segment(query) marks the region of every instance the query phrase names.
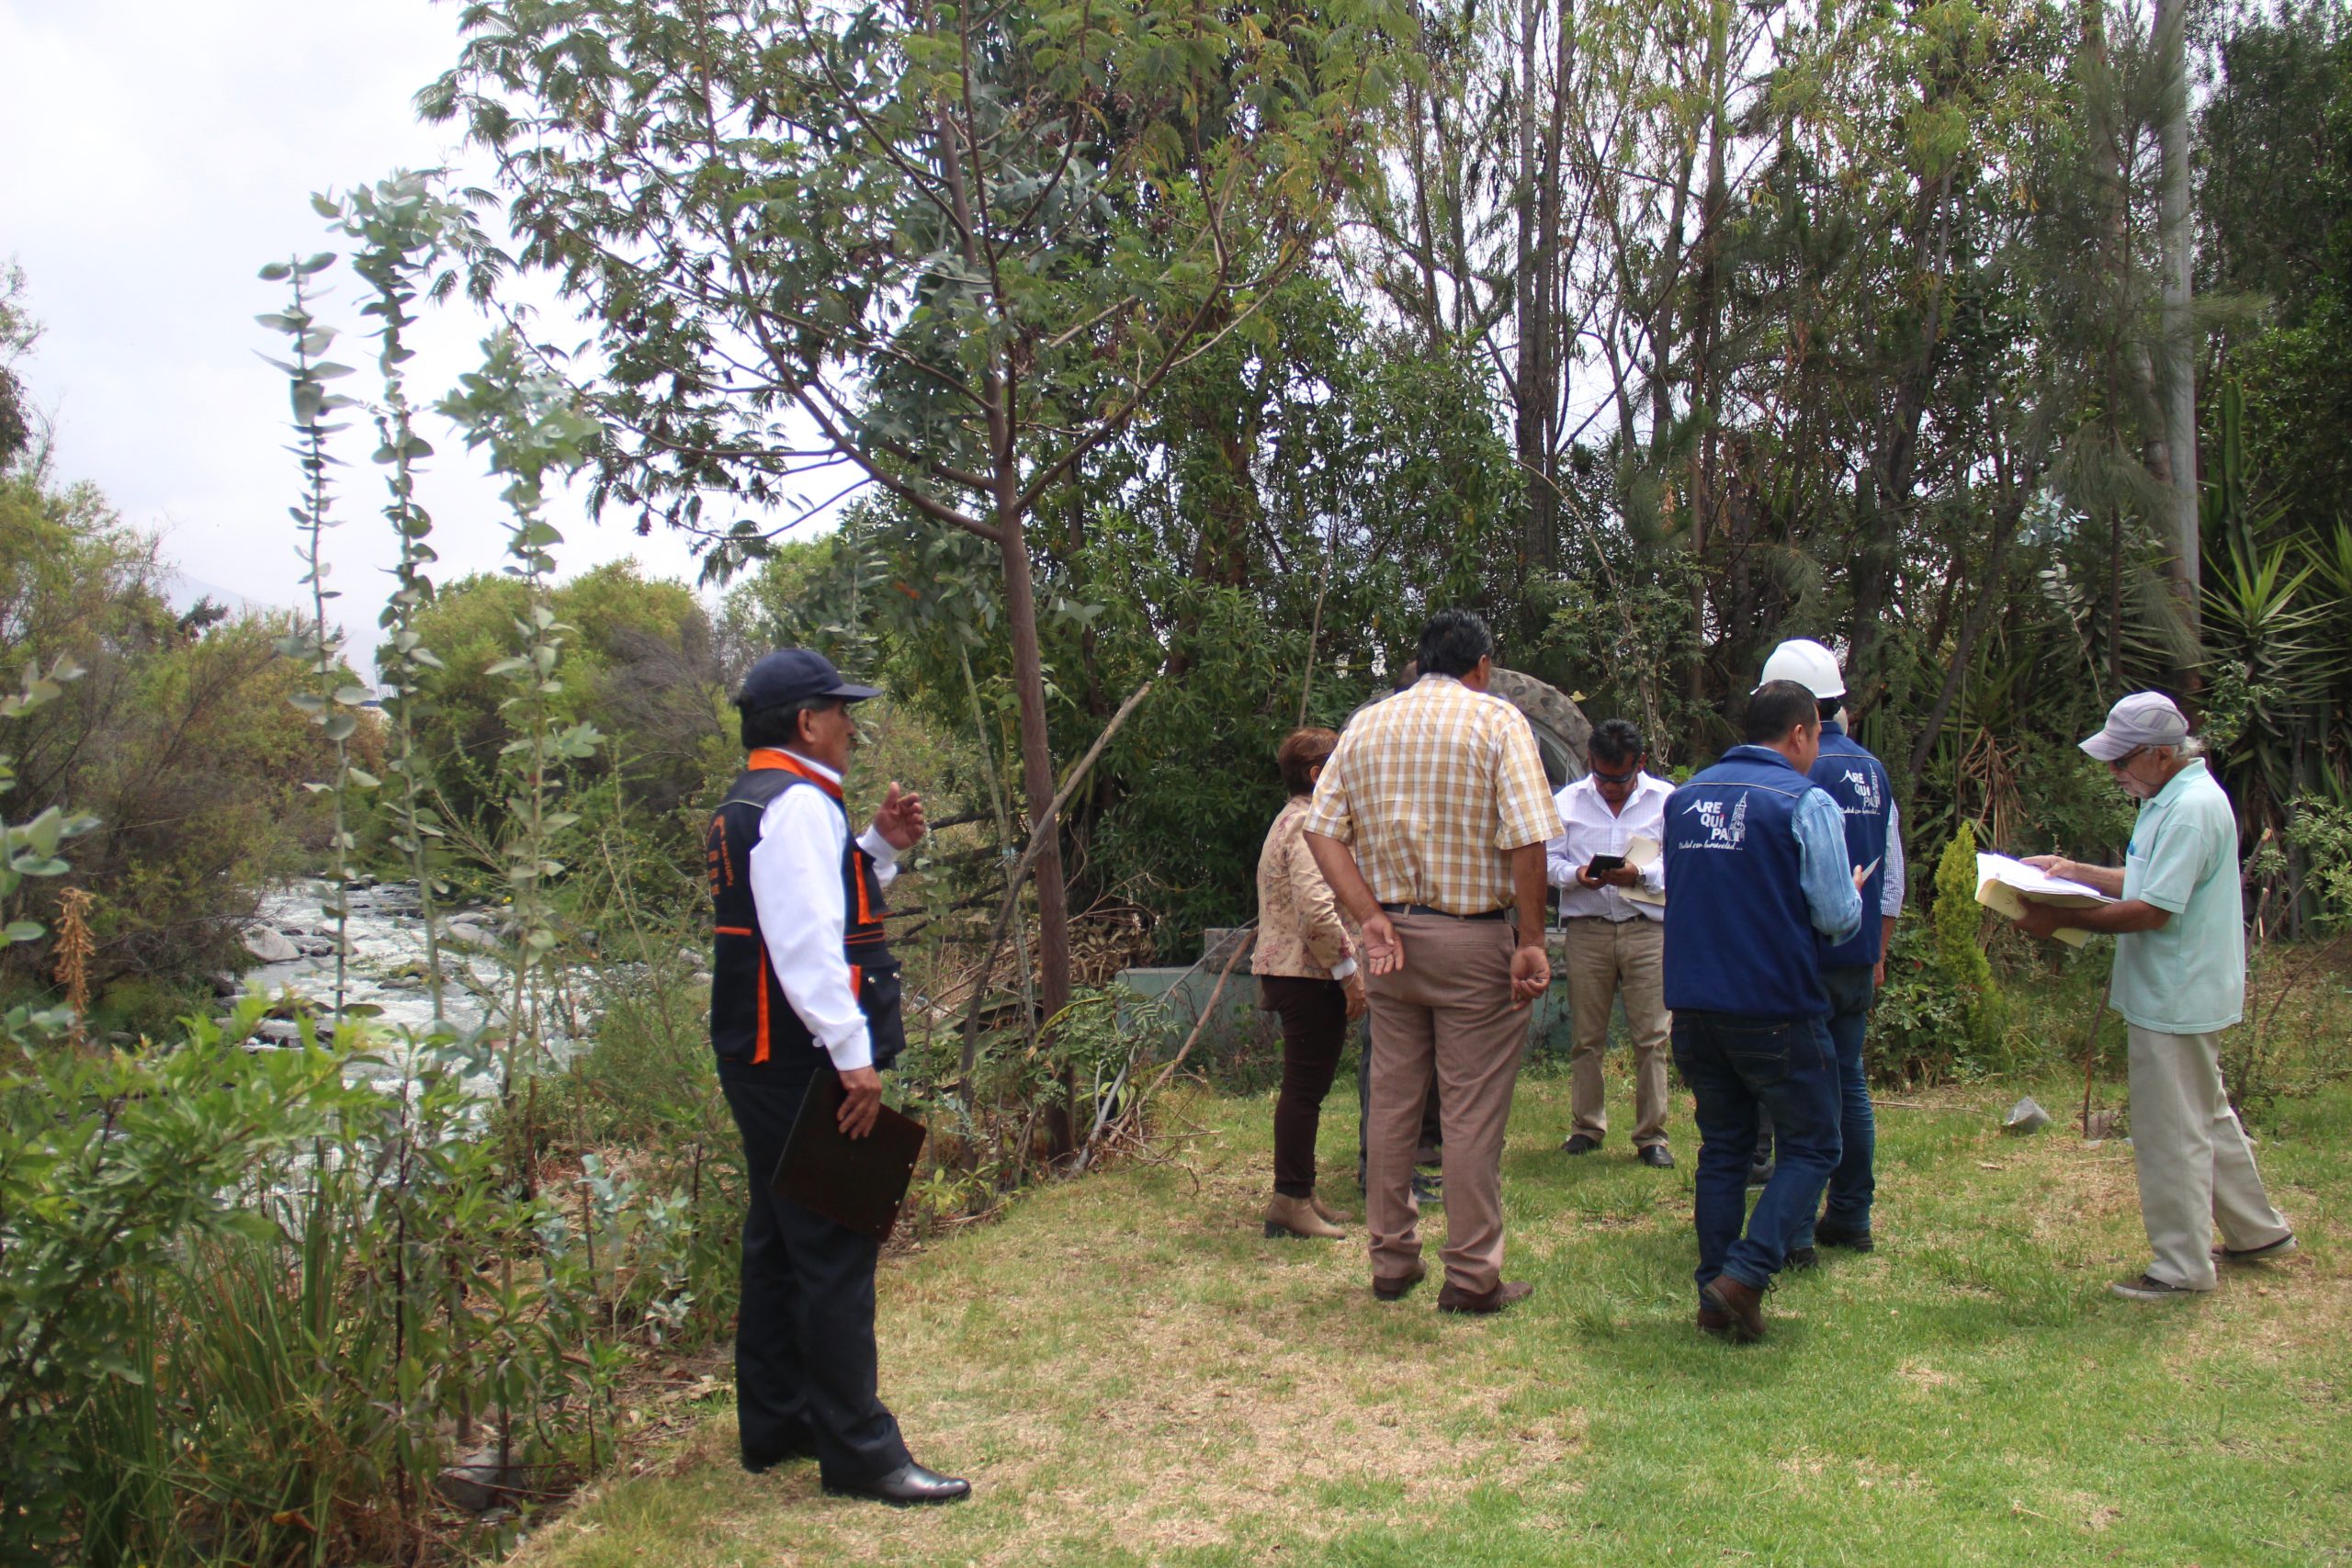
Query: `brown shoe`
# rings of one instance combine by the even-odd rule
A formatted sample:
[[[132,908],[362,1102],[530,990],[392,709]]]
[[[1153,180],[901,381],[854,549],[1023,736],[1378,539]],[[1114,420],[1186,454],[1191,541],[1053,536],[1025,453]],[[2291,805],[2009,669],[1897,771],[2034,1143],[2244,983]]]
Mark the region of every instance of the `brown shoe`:
[[[1533,1286],[1526,1282],[1501,1281],[1492,1290],[1479,1294],[1463,1291],[1450,1283],[1442,1289],[1438,1301],[1438,1311],[1450,1313],[1476,1314],[1491,1314],[1500,1312],[1512,1303],[1526,1298],[1532,1293]]]
[[[1735,1342],[1751,1342],[1764,1337],[1765,1326],[1760,1309],[1763,1292],[1724,1273],[1708,1283],[1702,1291],[1702,1297],[1724,1314],[1728,1331]]]
[[[1329,1206],[1318,1194],[1311,1194],[1307,1201],[1316,1214],[1327,1224],[1335,1225],[1340,1223],[1341,1215]]]
[[[1406,1275],[1385,1279],[1375,1275],[1372,1283],[1373,1292],[1376,1298],[1385,1302],[1394,1302],[1403,1298],[1426,1277],[1425,1266],[1417,1261]]]
[[[1728,1337],[1731,1328],[1730,1315],[1720,1309],[1702,1305],[1696,1313],[1696,1326],[1702,1333],[1719,1337]]]
[[[1307,1199],[1278,1194],[1272,1197],[1264,1214],[1263,1232],[1268,1238],[1286,1237],[1328,1240],[1341,1239],[1345,1234],[1320,1216]]]

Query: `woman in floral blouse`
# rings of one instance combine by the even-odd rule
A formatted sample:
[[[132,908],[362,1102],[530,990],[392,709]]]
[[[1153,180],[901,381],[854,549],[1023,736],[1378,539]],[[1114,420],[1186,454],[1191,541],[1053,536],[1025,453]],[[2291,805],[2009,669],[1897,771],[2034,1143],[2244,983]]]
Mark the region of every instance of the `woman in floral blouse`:
[[[1258,866],[1259,919],[1252,969],[1260,978],[1261,1006],[1280,1019],[1283,1033],[1283,1076],[1274,1117],[1274,1193],[1264,1216],[1265,1235],[1336,1239],[1344,1234],[1332,1223],[1336,1214],[1315,1194],[1315,1151],[1321,1103],[1331,1087],[1350,1021],[1363,1016],[1367,1003],[1354,942],[1300,832],[1317,777],[1339,741],[1335,731],[1308,728],[1293,731],[1279,747],[1276,759],[1291,797],[1270,829]]]

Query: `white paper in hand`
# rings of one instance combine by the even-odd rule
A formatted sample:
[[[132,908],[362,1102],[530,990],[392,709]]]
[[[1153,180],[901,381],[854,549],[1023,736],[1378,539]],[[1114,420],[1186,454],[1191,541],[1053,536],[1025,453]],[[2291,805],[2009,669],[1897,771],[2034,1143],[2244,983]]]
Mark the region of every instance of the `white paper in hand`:
[[[2086,884],[2057,878],[2011,857],[1989,852],[1977,853],[1977,901],[2013,920],[2022,919],[2024,903],[2034,902],[2063,908],[2090,908],[2116,901]],[[2093,933],[2068,926],[2054,932],[2056,939],[2074,946],[2083,946]]]
[[[1638,870],[1645,870],[1662,856],[1662,845],[1646,836],[1635,835],[1629,840],[1623,857],[1627,864]],[[1637,882],[1634,886],[1618,889],[1629,900],[1662,908],[1666,902],[1665,894]]]

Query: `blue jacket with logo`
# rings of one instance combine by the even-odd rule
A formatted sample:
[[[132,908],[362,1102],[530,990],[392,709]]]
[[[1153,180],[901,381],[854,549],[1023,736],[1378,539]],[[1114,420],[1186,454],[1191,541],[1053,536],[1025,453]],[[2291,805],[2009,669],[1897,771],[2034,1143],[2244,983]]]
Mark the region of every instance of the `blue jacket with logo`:
[[[1664,931],[1664,999],[1669,1010],[1736,1014],[1768,1021],[1826,1015],[1830,1003],[1820,981],[1821,949],[1802,884],[1803,863],[1794,828],[1795,808],[1804,795],[1818,787],[1776,750],[1741,745],[1675,791],[1667,804],[1665,820],[1666,886],[1669,889]]]
[[[1869,967],[1883,956],[1883,922],[1880,916],[1885,883],[1892,782],[1886,769],[1874,755],[1850,739],[1835,720],[1823,723],[1819,756],[1809,777],[1834,798],[1842,812],[1849,863],[1856,866],[1877,863],[1862,893],[1864,918],[1855,935],[1834,946],[1824,942],[1819,962],[1825,967]]]

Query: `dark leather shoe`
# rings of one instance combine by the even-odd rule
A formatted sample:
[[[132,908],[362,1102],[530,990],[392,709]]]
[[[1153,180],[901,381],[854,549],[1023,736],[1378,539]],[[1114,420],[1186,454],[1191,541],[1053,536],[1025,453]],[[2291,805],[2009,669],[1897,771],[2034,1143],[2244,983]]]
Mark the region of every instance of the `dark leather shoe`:
[[[1859,1253],[1869,1253],[1874,1251],[1874,1241],[1869,1229],[1856,1231],[1824,1224],[1816,1227],[1816,1244],[1821,1247],[1842,1248]]]
[[[1386,1303],[1400,1300],[1427,1277],[1425,1266],[1417,1262],[1408,1273],[1393,1279],[1384,1279],[1375,1275],[1372,1288],[1376,1298]]]
[[[1718,1337],[1726,1337],[1730,1335],[1731,1319],[1723,1310],[1710,1306],[1701,1306],[1696,1314],[1696,1325],[1701,1332]]]
[[[1816,1269],[1820,1263],[1816,1247],[1808,1246],[1792,1249],[1788,1255],[1783,1265],[1784,1270],[1801,1272]]]
[[[1763,1292],[1725,1273],[1708,1282],[1701,1293],[1706,1302],[1725,1314],[1729,1333],[1735,1342],[1751,1342],[1764,1337],[1765,1325],[1760,1308]]]
[[[1654,1144],[1642,1146],[1636,1153],[1637,1160],[1645,1166],[1659,1168],[1672,1168],[1675,1163],[1669,1149],[1664,1144]]]
[[[1424,1209],[1443,1205],[1443,1190],[1442,1176],[1423,1171],[1416,1171],[1411,1179],[1411,1189],[1418,1204]]]
[[[1501,1281],[1490,1292],[1476,1293],[1462,1291],[1450,1283],[1442,1289],[1437,1304],[1441,1312],[1473,1314],[1491,1314],[1500,1312],[1510,1305],[1532,1294],[1533,1285],[1526,1282]]]
[[[831,1495],[871,1498],[898,1507],[950,1503],[967,1498],[972,1491],[968,1481],[942,1475],[911,1462],[869,1481],[850,1484],[824,1483],[823,1490]]]
[[[1582,1155],[1596,1151],[1600,1147],[1600,1141],[1588,1134],[1577,1134],[1566,1139],[1561,1146],[1563,1152],[1569,1155]]]

